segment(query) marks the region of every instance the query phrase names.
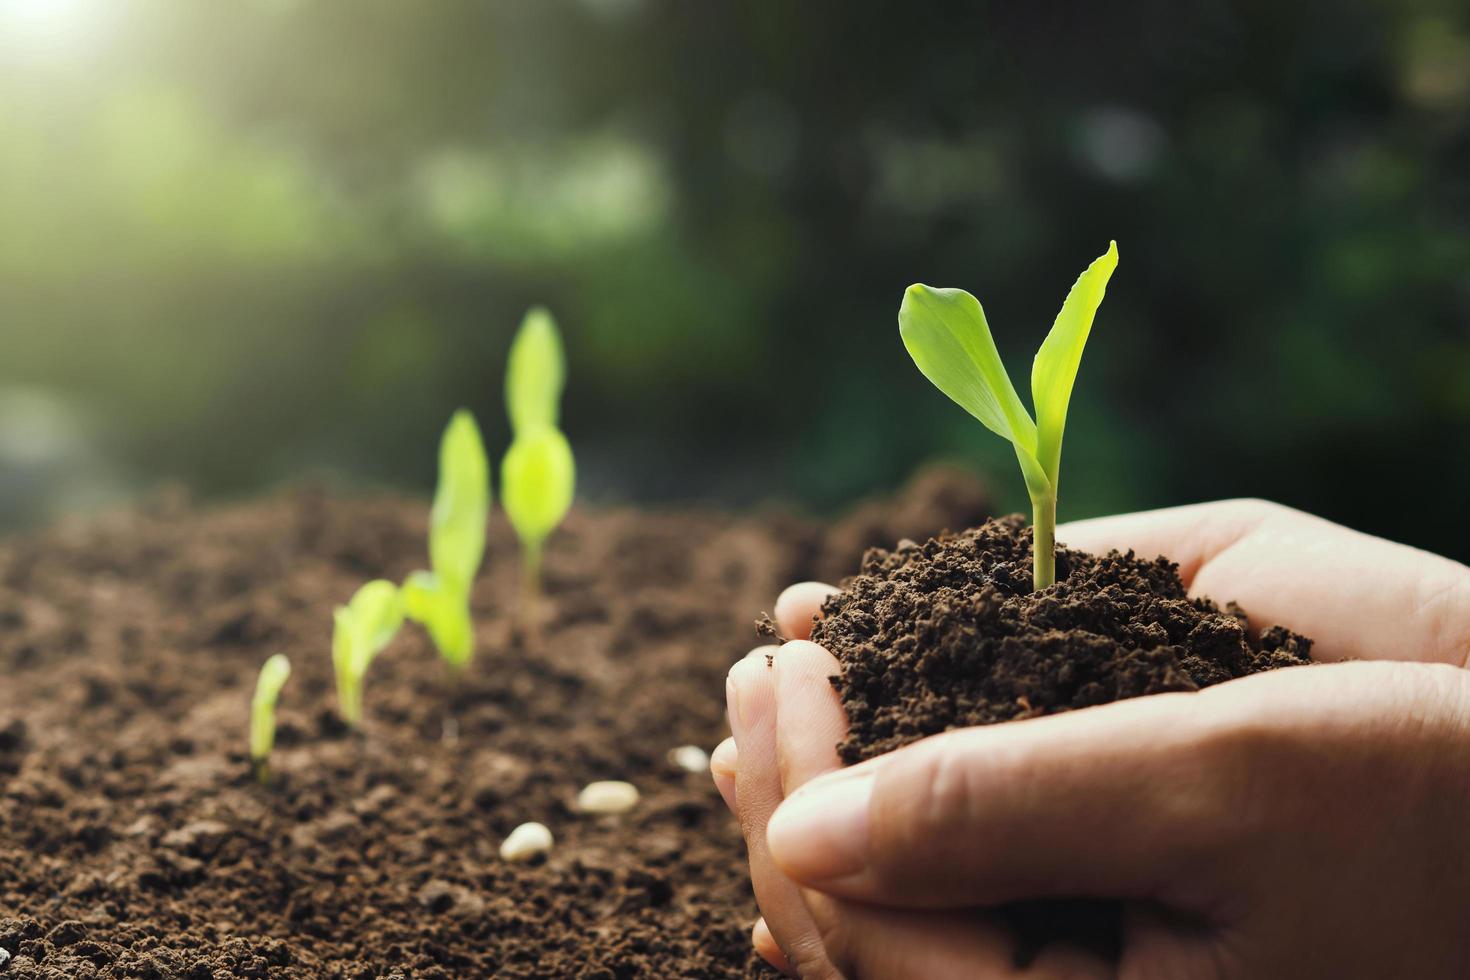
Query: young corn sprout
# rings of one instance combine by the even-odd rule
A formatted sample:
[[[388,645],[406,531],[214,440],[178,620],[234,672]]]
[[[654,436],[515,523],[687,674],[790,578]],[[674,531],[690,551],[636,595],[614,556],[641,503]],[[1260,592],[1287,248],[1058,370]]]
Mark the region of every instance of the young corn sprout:
[[[1055,582],[1055,524],[1061,445],[1069,400],[1084,347],[1107,284],[1117,264],[1116,242],[1111,242],[1107,252],[1090,264],[1073,285],[1061,310],[1034,359],[1031,380],[1035,422],[1023,406],[1000,359],[980,303],[966,290],[912,285],[906,291],[899,314],[900,333],[905,346],[919,369],[935,386],[992,431],[1012,442],[1033,505],[1033,540],[1034,588],[1040,590]]]
[[[373,660],[391,641],[401,625],[403,617],[403,605],[399,590],[393,583],[385,580],[374,580],[362,586],[354,595],[347,605],[335,608],[332,650],[340,713],[345,722],[353,728],[359,727],[362,719],[362,692],[365,675]]]
[[[571,447],[557,426],[565,371],[563,349],[554,321],[548,311],[538,307],[528,312],[516,336],[509,354],[506,383],[507,406],[514,439],[501,465],[502,503],[521,543],[523,568],[528,590],[534,595],[539,588],[541,560],[545,540],[561,522],[574,499],[575,467]]]
[[[416,571],[409,576],[402,588],[403,606],[406,617],[423,625],[451,670],[462,668],[473,654],[473,627],[469,607],[471,588],[484,556],[487,518],[490,506],[489,465],[478,427],[467,409],[455,412],[440,441],[438,483],[431,512],[429,544],[431,571]]]
[[[273,749],[275,737],[275,709],[280,692],[292,672],[289,661],[285,655],[277,653],[267,659],[260,670],[251,704],[250,723],[250,754],[256,778],[263,784],[269,780],[269,759]]]

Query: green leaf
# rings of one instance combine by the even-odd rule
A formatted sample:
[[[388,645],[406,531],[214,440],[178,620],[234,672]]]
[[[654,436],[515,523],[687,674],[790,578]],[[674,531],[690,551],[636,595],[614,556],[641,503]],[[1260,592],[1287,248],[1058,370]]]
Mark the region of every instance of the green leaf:
[[[444,433],[440,443],[438,484],[431,512],[429,547],[432,568],[444,587],[452,592],[467,593],[483,559],[490,502],[489,464],[479,430],[471,413],[462,409],[454,414]]]
[[[291,671],[289,659],[283,654],[277,653],[266,660],[259,673],[252,703],[273,705],[277,702],[281,690],[289,678]]]
[[[914,284],[905,293],[899,314],[900,333],[903,343],[921,372],[940,390],[995,433],[1028,449],[1034,446],[1036,429],[1018,396],[1000,358],[979,300],[964,290]]]
[[[1032,395],[1037,421],[1037,457],[1054,489],[1058,481],[1062,439],[1070,398],[1082,355],[1097,310],[1102,302],[1106,287],[1118,261],[1116,243],[1111,241],[1107,252],[1092,262],[1074,283],[1049,333],[1034,359],[1032,373]]]
[[[559,405],[564,383],[565,365],[562,344],[554,321],[550,313],[542,307],[534,307],[527,313],[513,341],[508,357],[506,381],[506,401],[513,431],[518,436],[540,427],[558,425]]]
[[[444,659],[453,667],[463,667],[469,660],[473,652],[473,624],[467,604],[461,596],[440,594],[436,601],[436,608],[431,618],[425,624],[432,640]]]
[[[374,580],[363,585],[354,595],[345,609],[350,649],[350,665],[355,676],[362,677],[373,660],[391,641],[401,626],[403,618],[403,606],[397,586],[388,580]],[[339,615],[338,626],[343,624]]]
[[[439,581],[433,572],[416,571],[411,573],[400,588],[400,593],[406,618],[415,622],[424,623],[432,616],[441,591]]]
[[[516,437],[501,463],[502,503],[511,522],[526,549],[534,552],[563,519],[573,501],[575,485],[575,467],[571,447],[558,429],[546,427]]]
[[[459,668],[468,662],[473,652],[473,623],[470,616],[467,593],[448,588],[431,572],[418,571],[411,574],[405,582],[401,590],[406,617],[425,626],[436,647],[447,662]]]
[[[906,290],[899,314],[901,339],[917,367],[936,387],[991,430],[1012,443],[1033,497],[1046,489],[1046,476],[1036,458],[1036,427],[1019,398],[1001,360],[979,301],[965,290],[913,284]]]
[[[340,707],[344,720],[354,727],[360,723],[362,710],[362,683],[368,668],[379,652],[389,644],[402,624],[404,603],[399,588],[387,580],[374,580],[359,588],[347,605],[335,608],[332,653]]]
[[[259,768],[270,755],[274,745],[275,727],[275,709],[281,690],[291,674],[290,662],[285,655],[277,653],[266,660],[260,671],[251,704],[250,745],[251,758]]]

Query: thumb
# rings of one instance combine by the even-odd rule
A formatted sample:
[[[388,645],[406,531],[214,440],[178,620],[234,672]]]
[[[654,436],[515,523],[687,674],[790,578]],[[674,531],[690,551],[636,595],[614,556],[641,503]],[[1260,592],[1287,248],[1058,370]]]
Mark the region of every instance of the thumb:
[[[788,798],[768,821],[769,855],[789,877],[808,887],[845,899],[898,907],[954,908],[1058,896],[1157,899],[1181,906],[1173,887],[1228,852],[1228,834],[1243,832],[1235,806],[1251,767],[1228,734],[1262,697],[1250,679],[1195,694],[1166,694],[1032,720],[948,732],[861,765],[813,780]]]

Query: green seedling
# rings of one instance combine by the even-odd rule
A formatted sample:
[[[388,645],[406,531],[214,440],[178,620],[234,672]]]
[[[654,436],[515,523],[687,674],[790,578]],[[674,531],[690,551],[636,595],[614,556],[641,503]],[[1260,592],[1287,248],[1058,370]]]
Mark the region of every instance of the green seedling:
[[[443,658],[454,671],[463,667],[473,654],[473,627],[469,606],[471,588],[483,559],[490,502],[489,464],[478,427],[469,411],[461,409],[453,416],[440,441],[438,483],[431,512],[429,543],[431,571],[416,571],[409,576],[402,588],[403,606],[406,617],[425,626]]]
[[[354,729],[360,726],[362,718],[363,684],[366,673],[372,662],[395,636],[403,621],[403,605],[399,589],[391,581],[375,580],[361,586],[346,606],[338,606],[334,612],[334,627],[332,650],[340,713],[345,722]]]
[[[572,451],[566,439],[558,429],[548,427],[515,438],[503,461],[501,473],[503,506],[521,542],[523,566],[527,587],[534,592],[539,586],[541,561],[545,541],[560,523],[569,509],[574,496],[575,468]]]
[[[289,660],[285,655],[277,653],[267,659],[260,670],[251,704],[250,727],[250,754],[256,778],[263,784],[269,780],[269,759],[273,749],[276,729],[275,710],[279,695],[291,672]]]
[[[1035,420],[1026,412],[1001,361],[982,308],[974,296],[964,290],[913,285],[906,291],[899,314],[901,340],[921,372],[941,391],[995,433],[1012,442],[1033,507],[1033,539],[1034,587],[1039,590],[1055,581],[1055,527],[1060,455],[1069,400],[1085,344],[1108,282],[1117,264],[1116,242],[1088,267],[1073,285],[1051,329],[1034,358],[1031,381]]]
[[[523,568],[528,590],[534,595],[539,588],[542,555],[545,541],[565,517],[575,494],[575,465],[570,445],[558,428],[559,406],[565,378],[564,356],[561,341],[551,314],[539,307],[528,312],[512,344],[508,360],[506,384],[507,407],[514,438],[501,466],[502,502],[521,543]]]

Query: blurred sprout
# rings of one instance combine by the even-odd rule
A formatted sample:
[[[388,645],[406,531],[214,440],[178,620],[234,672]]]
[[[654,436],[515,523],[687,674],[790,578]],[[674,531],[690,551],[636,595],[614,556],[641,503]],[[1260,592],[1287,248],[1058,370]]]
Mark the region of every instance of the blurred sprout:
[[[534,587],[539,581],[541,558],[545,540],[560,523],[569,509],[574,496],[575,468],[571,448],[561,432],[553,428],[545,428],[514,440],[502,463],[502,494],[505,510],[522,543],[524,568],[528,583]]]
[[[1032,501],[1034,587],[1041,590],[1055,582],[1055,523],[1061,445],[1070,396],[1093,320],[1117,261],[1116,243],[1111,243],[1107,252],[1092,263],[1074,283],[1052,328],[1035,357],[1032,372],[1032,398],[1037,420],[1033,421],[1020,400],[1000,358],[982,308],[974,296],[962,290],[914,284],[906,291],[899,314],[901,338],[917,367],[939,389],[988,428],[1012,443]]]
[[[543,307],[534,307],[526,315],[512,343],[508,357],[505,393],[508,413],[513,431],[517,436],[545,426],[557,426],[559,418],[559,404],[565,381],[565,360],[561,340],[554,321],[549,312]]]
[[[473,654],[473,627],[469,607],[470,593],[485,552],[486,525],[490,506],[489,463],[478,427],[469,411],[461,409],[453,416],[440,441],[438,484],[431,513],[429,544],[431,571],[416,571],[409,576],[402,589],[404,615],[425,626],[444,660],[455,670],[464,666]]]
[[[251,704],[250,737],[250,754],[256,777],[263,784],[269,779],[269,759],[273,749],[275,737],[275,709],[280,692],[292,672],[289,661],[285,655],[277,653],[266,660],[260,671]]]
[[[544,543],[566,515],[574,497],[575,467],[571,447],[557,425],[565,374],[564,353],[554,321],[547,311],[538,307],[529,311],[512,344],[507,366],[506,397],[514,441],[501,462],[502,502],[521,543],[523,568],[528,588],[533,592],[538,589]]]
[[[374,580],[362,586],[346,606],[338,606],[334,613],[334,628],[332,650],[340,713],[344,721],[353,728],[359,727],[362,719],[362,688],[366,672],[375,658],[393,639],[401,625],[403,617],[402,601],[399,590],[393,583],[385,580]]]

